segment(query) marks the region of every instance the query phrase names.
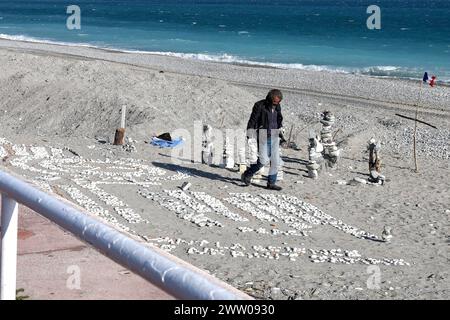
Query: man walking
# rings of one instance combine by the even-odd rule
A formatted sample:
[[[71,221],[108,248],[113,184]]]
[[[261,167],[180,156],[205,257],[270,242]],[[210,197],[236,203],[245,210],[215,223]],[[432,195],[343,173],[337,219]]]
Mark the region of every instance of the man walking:
[[[249,139],[257,139],[258,143],[258,161],[250,166],[242,175],[241,179],[247,186],[250,185],[253,175],[257,173],[261,168],[270,163],[270,169],[268,177],[267,189],[280,191],[282,188],[276,185],[279,161],[279,149],[280,139],[279,137],[283,119],[280,106],[283,96],[280,90],[274,89],[269,92],[265,100],[261,100],[254,105],[247,127],[247,135]]]

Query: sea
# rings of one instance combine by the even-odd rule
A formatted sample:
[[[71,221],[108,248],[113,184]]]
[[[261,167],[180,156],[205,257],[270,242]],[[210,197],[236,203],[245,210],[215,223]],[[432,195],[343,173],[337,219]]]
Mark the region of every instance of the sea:
[[[68,1],[58,0],[0,1],[0,38],[62,44],[69,46],[80,45],[111,49],[128,52],[135,51],[193,59],[293,69],[320,70],[385,77],[421,79],[425,71],[432,75],[436,75],[439,81],[450,82],[450,0],[205,0],[74,0]],[[71,9],[75,4],[79,9],[79,15]]]

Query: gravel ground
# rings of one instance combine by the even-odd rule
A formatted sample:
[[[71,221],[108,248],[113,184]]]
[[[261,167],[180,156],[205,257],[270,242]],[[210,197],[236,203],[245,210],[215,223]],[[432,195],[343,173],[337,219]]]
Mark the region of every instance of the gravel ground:
[[[430,107],[419,107],[419,118],[434,125],[439,129],[418,125],[418,148],[419,172],[413,172],[412,147],[413,121],[397,117],[395,113],[415,117],[413,92],[417,92],[416,83],[319,72],[314,73],[225,65],[146,55],[123,54],[97,50],[0,41],[0,45],[14,48],[0,51],[3,72],[0,76],[0,159],[1,167],[19,174],[46,191],[56,193],[82,206],[102,220],[125,232],[140,236],[143,241],[159,247],[203,269],[257,298],[268,299],[448,299],[450,292],[448,265],[450,201],[448,176],[450,131],[448,105],[450,88],[444,87],[423,94]],[[285,94],[283,109],[287,133],[293,124],[292,137],[301,150],[283,149],[284,171],[283,192],[275,193],[264,190],[264,180],[244,188],[237,171],[193,163],[168,150],[152,147],[146,143],[153,133],[184,128],[186,137],[193,129],[193,121],[203,121],[219,128],[243,128],[254,102],[265,97],[268,87],[282,87]],[[336,169],[322,170],[317,180],[308,179],[305,165],[308,158],[307,142],[310,130],[320,131],[319,114],[327,109],[337,116],[334,130],[342,155]],[[384,186],[336,183],[368,176],[367,142],[373,137],[382,142],[383,173],[387,179]],[[121,104],[129,106],[127,134],[132,140],[129,152],[110,143],[120,117]],[[382,240],[385,227],[392,228],[392,239],[389,243]],[[179,187],[185,182],[191,182],[191,188],[183,193]],[[105,61],[100,59],[116,60],[127,64]],[[186,140],[185,145],[197,142]]]

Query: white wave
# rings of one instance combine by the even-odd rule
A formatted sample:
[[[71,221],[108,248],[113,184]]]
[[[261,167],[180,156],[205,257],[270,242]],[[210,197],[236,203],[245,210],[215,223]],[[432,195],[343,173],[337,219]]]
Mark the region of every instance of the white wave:
[[[266,67],[289,70],[294,69],[312,71],[323,71],[337,73],[350,73],[368,75],[379,77],[383,77],[411,79],[415,79],[416,74],[420,74],[415,70],[410,70],[395,66],[375,66],[363,68],[351,68],[322,65],[306,65],[299,63],[284,63],[264,62],[248,60],[235,56],[227,54],[217,55],[197,53],[182,53],[154,51],[130,50],[104,47],[83,43],[72,43],[55,41],[30,37],[22,35],[8,35],[0,33],[0,39],[57,45],[77,47],[83,47],[113,51],[125,53],[154,55],[174,57],[178,58],[203,61],[246,65],[260,67]],[[440,81],[444,83],[450,83],[450,79],[441,77]],[[177,41],[182,41],[182,39],[170,39]],[[422,75],[416,75],[419,77]]]
[[[6,40],[17,41],[36,43],[47,44],[58,45],[67,46],[80,47],[99,48],[101,48],[97,46],[84,43],[71,43],[67,42],[55,41],[45,39],[41,39],[22,35],[13,35],[1,34],[0,32],[0,39]]]
[[[400,68],[395,66],[371,66],[373,67],[369,67],[361,69],[362,72],[389,72],[396,71],[400,70]]]
[[[305,65],[297,63],[288,64],[283,63],[261,62],[243,59],[229,54],[215,55],[208,54],[190,53],[161,52],[151,51],[138,51],[124,50],[124,52],[131,53],[142,53],[147,54],[167,56],[180,58],[187,59],[199,60],[203,61],[236,64],[242,64],[250,66],[269,67],[281,69],[297,69],[315,71],[319,71],[340,72],[347,73],[351,71],[341,68],[335,68],[327,66],[311,65]]]

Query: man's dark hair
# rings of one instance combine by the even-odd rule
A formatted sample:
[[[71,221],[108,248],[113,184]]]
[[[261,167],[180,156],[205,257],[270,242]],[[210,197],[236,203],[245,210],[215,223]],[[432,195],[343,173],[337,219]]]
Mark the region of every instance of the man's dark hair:
[[[273,103],[274,98],[277,97],[281,100],[283,99],[283,95],[281,91],[277,89],[272,89],[274,90],[270,90],[266,98],[267,101],[271,103]]]

